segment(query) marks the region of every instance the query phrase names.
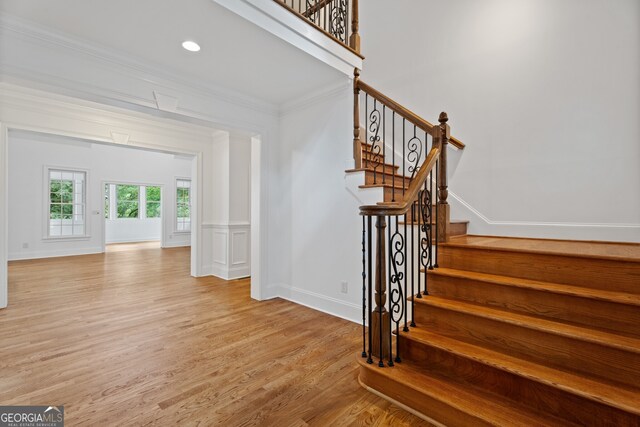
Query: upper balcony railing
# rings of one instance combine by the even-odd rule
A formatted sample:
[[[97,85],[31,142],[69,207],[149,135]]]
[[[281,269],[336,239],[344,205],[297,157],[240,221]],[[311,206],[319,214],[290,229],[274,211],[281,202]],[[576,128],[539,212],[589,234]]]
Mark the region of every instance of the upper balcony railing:
[[[333,39],[360,56],[360,42],[358,18],[358,0],[273,0],[297,15],[315,26],[320,30]]]

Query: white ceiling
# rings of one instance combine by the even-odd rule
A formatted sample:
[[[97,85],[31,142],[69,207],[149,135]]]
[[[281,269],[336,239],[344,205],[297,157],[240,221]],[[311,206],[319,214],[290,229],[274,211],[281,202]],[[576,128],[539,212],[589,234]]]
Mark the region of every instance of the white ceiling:
[[[0,0],[0,11],[68,36],[133,57],[154,67],[160,67],[188,79],[197,79],[201,84],[220,86],[275,104],[280,104],[298,98],[308,92],[332,85],[344,78],[341,73],[242,18],[210,0]],[[190,53],[181,48],[181,42],[188,39],[197,41],[203,49],[198,53]]]

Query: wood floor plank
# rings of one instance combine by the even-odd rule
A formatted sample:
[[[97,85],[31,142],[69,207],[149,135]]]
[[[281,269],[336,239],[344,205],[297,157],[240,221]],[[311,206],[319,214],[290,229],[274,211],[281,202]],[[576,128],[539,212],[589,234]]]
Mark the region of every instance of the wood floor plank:
[[[13,262],[9,266],[9,308],[0,311],[0,404],[64,404],[68,425],[201,425],[252,426],[397,425],[428,426],[425,422],[361,388],[356,381],[358,365],[352,356],[360,345],[360,326],[280,299],[261,302],[251,300],[249,279],[228,282],[212,277],[195,279],[189,276],[189,248],[161,249],[152,244],[114,246],[104,254]]]

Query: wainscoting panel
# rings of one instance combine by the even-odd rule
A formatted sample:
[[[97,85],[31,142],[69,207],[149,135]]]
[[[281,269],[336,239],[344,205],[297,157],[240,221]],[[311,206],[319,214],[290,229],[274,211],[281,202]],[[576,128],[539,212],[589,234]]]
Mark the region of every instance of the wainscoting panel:
[[[213,247],[210,271],[212,275],[225,279],[231,280],[250,276],[250,223],[231,223],[229,224],[206,224],[205,227],[213,230]]]

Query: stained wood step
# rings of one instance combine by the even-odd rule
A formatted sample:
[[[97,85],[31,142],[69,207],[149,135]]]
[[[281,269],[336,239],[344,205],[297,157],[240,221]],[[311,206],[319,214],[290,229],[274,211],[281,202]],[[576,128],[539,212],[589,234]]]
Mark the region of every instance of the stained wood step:
[[[640,336],[640,295],[607,291],[553,283],[446,268],[438,268],[427,272],[428,276],[429,291],[431,295],[470,302],[563,321]]]
[[[465,235],[467,232],[469,221],[463,220],[450,220],[450,236],[454,236]],[[422,223],[415,221],[408,221],[407,225],[413,226],[417,226]],[[435,223],[432,219],[432,225],[436,226]],[[401,224],[405,224],[402,221]]]
[[[631,244],[600,242],[583,242],[542,239],[530,239],[478,236],[467,235],[453,238],[445,244],[440,245],[439,262],[440,266],[456,269],[571,285],[581,286],[615,292],[640,294],[640,244]]]
[[[379,170],[384,166],[388,170],[393,169],[391,170],[399,171],[399,166],[390,164],[385,162],[380,156],[376,157],[363,157],[362,162],[362,168],[376,168]]]
[[[459,426],[561,426],[572,425],[553,417],[538,413],[523,405],[508,401],[502,397],[483,390],[474,388],[433,372],[426,371],[408,362],[398,363],[393,367],[380,368],[375,364],[370,365],[358,355],[360,369],[359,382],[371,391],[384,390],[385,396],[428,416],[432,421],[452,427]]]
[[[434,333],[422,327],[412,328],[409,333],[400,332],[400,353],[405,360],[410,360],[424,370],[440,372],[446,375],[535,408],[541,412],[551,414],[581,425],[636,425],[640,421],[639,392],[600,381],[596,381],[577,375],[541,365]]]
[[[397,201],[401,200],[403,196],[403,186],[399,183],[396,183],[395,186],[390,183],[384,184],[370,184],[360,185],[359,188],[383,188],[383,195],[385,201],[390,201],[394,200]],[[408,185],[405,185],[404,188],[408,188]]]
[[[427,328],[437,333],[535,362],[561,369],[576,372],[594,378],[601,378],[634,387],[640,384],[640,339],[558,322],[512,312],[434,296],[415,300],[414,318],[417,325]]]
[[[347,173],[352,172],[365,172],[365,184],[370,184],[383,183],[394,183],[402,185],[403,181],[407,187],[410,183],[410,178],[401,175],[397,173],[387,172],[383,172],[384,168],[380,167],[376,169],[370,168],[363,168],[351,169],[346,171]]]

